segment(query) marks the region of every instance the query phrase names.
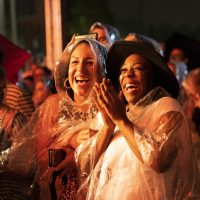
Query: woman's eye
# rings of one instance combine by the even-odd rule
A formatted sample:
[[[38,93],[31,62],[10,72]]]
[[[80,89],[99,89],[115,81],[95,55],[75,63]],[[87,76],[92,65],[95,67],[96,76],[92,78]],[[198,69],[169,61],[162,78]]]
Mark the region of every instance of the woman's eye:
[[[71,64],[77,64],[79,62],[77,60],[73,60],[72,59]]]
[[[139,71],[144,71],[144,67],[142,66],[136,66],[135,65],[134,70]]]
[[[89,65],[93,65],[94,62],[92,61],[87,61],[86,64]]]
[[[121,70],[121,73],[126,72],[126,69],[125,68],[121,68],[120,72]]]

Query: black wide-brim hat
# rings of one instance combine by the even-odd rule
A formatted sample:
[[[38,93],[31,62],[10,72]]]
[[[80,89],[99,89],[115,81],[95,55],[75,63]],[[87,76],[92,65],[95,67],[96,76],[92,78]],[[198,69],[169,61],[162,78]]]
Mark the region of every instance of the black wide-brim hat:
[[[119,90],[119,81],[120,69],[123,63],[128,56],[132,54],[136,54],[140,55],[149,61],[153,64],[153,70],[155,81],[155,86],[159,86],[164,88],[167,92],[171,94],[171,96],[175,98],[178,96],[179,92],[179,85],[177,79],[166,64],[163,57],[159,54],[152,48],[148,46],[144,43],[140,43],[129,41],[118,41],[114,43],[113,44],[109,50],[107,60],[107,73],[108,77],[111,81],[113,84],[115,88]]]

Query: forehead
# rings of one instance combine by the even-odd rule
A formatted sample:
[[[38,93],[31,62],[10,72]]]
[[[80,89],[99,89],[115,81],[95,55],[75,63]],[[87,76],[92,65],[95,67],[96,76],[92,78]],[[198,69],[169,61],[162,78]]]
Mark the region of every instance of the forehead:
[[[141,64],[145,66],[150,66],[152,65],[150,61],[149,61],[145,58],[142,56],[138,54],[132,54],[127,57],[126,58],[123,64],[129,63],[130,64]]]
[[[79,44],[74,48],[74,49],[71,54],[71,57],[81,56],[94,57],[94,55],[90,46],[87,42],[83,42]]]
[[[41,68],[36,68],[34,73],[37,74],[41,74],[45,73],[43,69]]]
[[[171,54],[184,54],[186,53],[182,50],[178,48],[173,48],[171,52]]]
[[[92,33],[96,32],[98,35],[98,37],[101,37],[106,35],[107,34],[107,30],[105,28],[101,27],[96,27],[90,32],[94,32]]]

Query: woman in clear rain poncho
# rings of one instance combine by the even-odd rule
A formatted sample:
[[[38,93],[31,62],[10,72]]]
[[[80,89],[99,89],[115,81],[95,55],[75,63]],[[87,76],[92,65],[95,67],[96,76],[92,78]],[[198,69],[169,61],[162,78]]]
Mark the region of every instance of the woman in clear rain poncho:
[[[143,44],[127,41],[115,42],[108,53],[107,67],[108,75],[116,89],[112,87],[110,80],[104,79],[100,85],[95,84],[95,91],[97,96],[98,104],[104,124],[103,127],[97,134],[81,144],[77,149],[76,154],[76,161],[80,170],[80,174],[84,179],[79,190],[79,195],[80,199],[96,200],[106,200],[110,199],[121,200],[167,200],[200,199],[199,192],[200,188],[198,184],[199,179],[196,164],[194,157],[190,133],[186,119],[180,106],[174,98],[177,97],[179,89],[178,83],[171,71],[167,67],[162,57],[151,48]],[[121,94],[119,99],[114,90],[121,89]],[[120,99],[124,100],[126,107],[122,104]]]
[[[79,130],[89,128],[98,111],[94,103],[92,96],[92,90],[95,82],[100,82],[105,75],[105,61],[107,53],[104,47],[97,41],[89,39],[81,39],[67,46],[55,68],[55,81],[58,94],[53,95],[48,98],[33,115],[27,126],[23,130],[25,136],[20,143],[18,137],[17,140],[16,149],[11,156],[10,163],[10,168],[14,168],[18,167],[18,170],[29,171],[35,164],[36,170],[36,181],[40,184],[41,193],[40,197],[42,200],[49,199],[49,181],[51,173],[55,168],[48,168],[48,149],[57,149],[67,147],[66,152],[67,154],[65,162],[58,165],[56,169],[58,170],[62,169],[62,166],[66,166],[66,170],[68,171],[68,175],[63,186],[65,191],[61,199],[74,199],[76,195],[77,183],[76,171],[73,152],[76,147],[82,141],[90,137],[90,134],[85,132],[77,134]],[[20,164],[16,165],[16,164],[20,159]],[[30,132],[30,136],[26,135]],[[29,159],[27,163],[27,158]]]

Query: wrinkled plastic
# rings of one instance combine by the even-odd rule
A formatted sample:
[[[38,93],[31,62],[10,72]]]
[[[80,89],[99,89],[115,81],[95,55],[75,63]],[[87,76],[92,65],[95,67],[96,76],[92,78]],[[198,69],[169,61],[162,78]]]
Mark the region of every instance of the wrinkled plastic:
[[[92,99],[92,95],[82,104],[75,103],[64,86],[64,81],[67,76],[67,67],[69,63],[70,56],[73,50],[80,42],[85,41],[89,44],[95,56],[95,61],[99,68],[99,73],[104,76],[106,74],[105,69],[106,50],[96,41],[88,39],[81,39],[65,49],[61,57],[56,66],[55,73],[56,88],[59,93],[49,97],[33,114],[26,126],[17,134],[13,138],[13,143],[9,153],[9,160],[7,167],[9,170],[17,172],[20,174],[34,174],[35,177],[33,181],[30,185],[30,190],[37,183],[39,184],[41,192],[40,197],[42,200],[49,199],[49,182],[52,171],[56,169],[52,167],[48,167],[48,149],[57,149],[67,147],[71,139],[78,131],[90,128],[91,124],[97,113],[97,109]],[[84,112],[80,111],[83,104],[88,109]]]
[[[142,156],[143,162],[138,159],[128,145],[125,138],[118,128],[115,129],[112,140],[104,153],[100,158],[97,164],[94,165],[95,154],[94,154],[96,146],[97,136],[89,139],[84,143],[79,146],[76,152],[76,160],[79,167],[82,178],[82,183],[79,190],[78,197],[80,199],[94,200],[121,199],[132,200],[133,198],[137,200],[169,200],[173,199],[177,200],[188,199],[200,199],[199,176],[193,152],[189,128],[183,112],[177,101],[168,96],[166,92],[161,88],[155,88],[135,105],[127,114],[128,118],[133,124],[135,138],[140,152]],[[159,168],[155,168],[157,162],[163,163]],[[80,164],[84,159],[84,164]]]

